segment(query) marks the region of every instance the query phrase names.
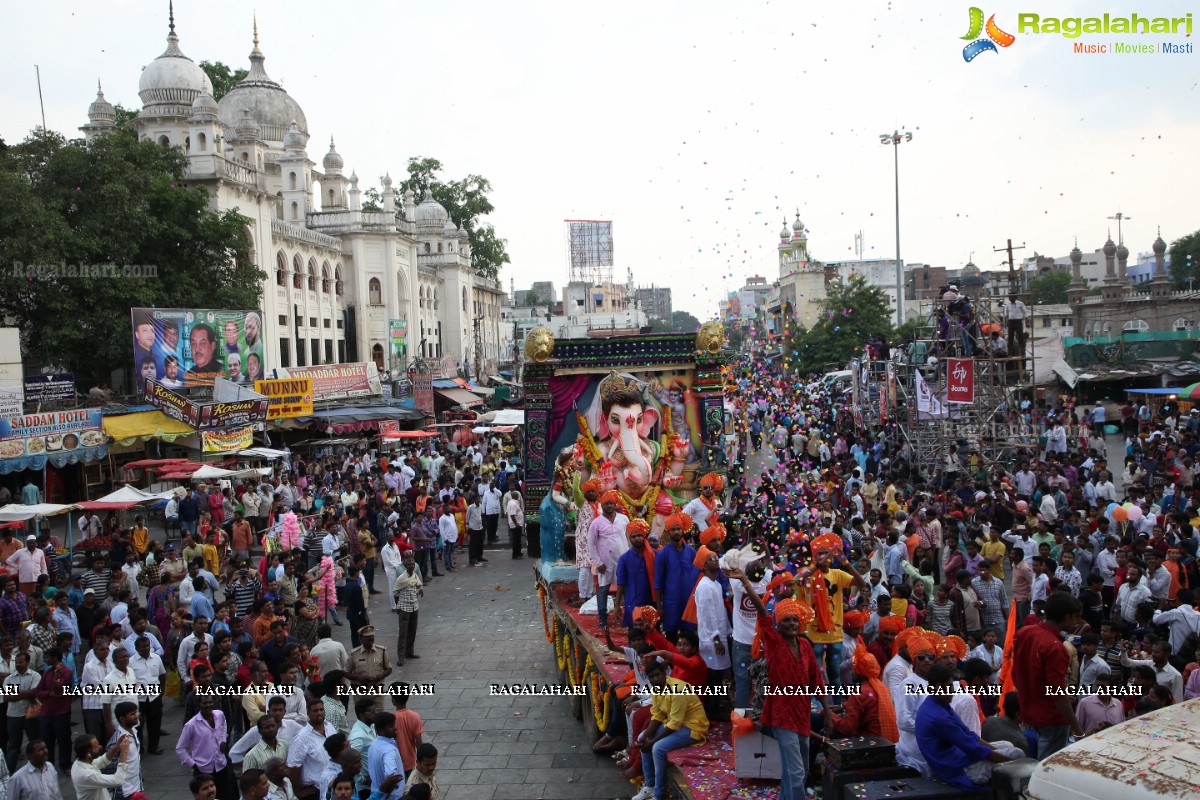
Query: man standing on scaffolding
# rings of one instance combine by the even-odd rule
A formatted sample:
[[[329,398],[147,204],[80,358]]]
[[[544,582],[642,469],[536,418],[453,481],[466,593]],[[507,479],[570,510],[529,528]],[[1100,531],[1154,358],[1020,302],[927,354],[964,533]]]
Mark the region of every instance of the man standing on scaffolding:
[[[1023,358],[1025,354],[1026,333],[1025,322],[1029,315],[1027,306],[1020,300],[1015,292],[1010,292],[1006,312],[1008,340],[1008,350],[1011,357]]]

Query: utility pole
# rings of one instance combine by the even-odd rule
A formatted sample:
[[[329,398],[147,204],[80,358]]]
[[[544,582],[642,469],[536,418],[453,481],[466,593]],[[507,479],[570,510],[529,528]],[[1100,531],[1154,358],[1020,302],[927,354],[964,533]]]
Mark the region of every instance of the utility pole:
[[[994,248],[994,252],[1006,252],[1009,275],[1009,292],[1017,294],[1022,297],[1025,295],[1026,284],[1024,278],[1024,271],[1022,271],[1022,278],[1020,288],[1017,287],[1015,266],[1014,261],[1013,251],[1026,248],[1024,243],[1014,247],[1011,239],[1007,239],[1006,247]]]
[[[880,144],[893,146],[894,154],[895,194],[896,246],[895,260],[897,303],[896,315],[898,327],[904,324],[904,283],[900,247],[900,209],[898,163],[898,148],[901,143],[911,141],[913,137],[912,131],[902,133],[897,130],[890,134],[880,134]]]

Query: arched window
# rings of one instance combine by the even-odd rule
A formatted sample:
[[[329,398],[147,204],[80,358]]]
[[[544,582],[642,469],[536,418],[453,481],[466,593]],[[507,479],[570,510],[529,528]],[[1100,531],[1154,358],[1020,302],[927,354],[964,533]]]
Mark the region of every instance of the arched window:
[[[1193,319],[1179,318],[1173,322],[1173,329],[1177,331],[1191,331],[1195,326],[1195,322]]]
[[[165,135],[160,135],[158,139],[158,144],[161,146],[166,147],[170,145],[170,139]]]
[[[277,254],[277,262],[276,281],[278,286],[286,286],[287,261],[282,251]]]
[[[382,290],[381,283],[378,278],[370,278],[368,286],[369,294],[369,304],[374,305],[382,305]]]
[[[316,264],[315,259],[310,258],[307,269],[307,288],[311,291],[316,291],[317,285],[316,280]]]
[[[185,152],[191,152],[191,145],[190,136],[185,136],[184,146]]]
[[[244,162],[249,163],[249,156],[248,152],[243,151],[241,154],[241,160]]]
[[[289,175],[289,186],[290,190],[297,190],[297,176],[295,172],[291,172]]]
[[[342,298],[344,291],[344,287],[342,277],[341,265],[339,263],[335,268],[334,274],[335,288],[335,295]]]
[[[427,241],[424,245],[425,249],[425,253],[428,254],[432,252],[431,244]]]
[[[295,289],[302,289],[302,280],[303,266],[299,255],[294,255],[293,262],[292,287]]]
[[[335,191],[331,187],[328,191],[329,197],[328,202],[329,206],[335,205]]]
[[[437,244],[437,251],[439,254],[443,253],[443,243],[439,242]]]
[[[1135,318],[1126,322],[1122,328],[1123,332],[1146,332],[1151,328],[1145,320]]]
[[[198,150],[201,152],[205,152],[207,149],[207,144],[206,135],[201,131],[198,135],[197,140]]]
[[[321,273],[322,280],[321,287],[322,293],[328,294],[331,290],[330,267],[327,261],[322,264]]]
[[[291,202],[291,217],[293,221],[299,221],[299,207],[297,202]]]
[[[419,292],[419,307],[423,309],[425,306],[425,291],[424,287],[420,287]]]
[[[384,369],[384,349],[381,343],[376,343],[372,349],[372,354],[373,360],[377,368],[381,371]]]

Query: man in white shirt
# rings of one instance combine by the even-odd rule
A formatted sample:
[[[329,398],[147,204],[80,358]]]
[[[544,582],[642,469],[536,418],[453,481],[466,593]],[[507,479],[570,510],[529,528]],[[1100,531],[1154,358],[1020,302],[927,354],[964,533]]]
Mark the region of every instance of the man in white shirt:
[[[105,682],[105,676],[113,669],[108,640],[101,638],[95,641],[82,669],[80,679],[80,685],[84,692],[81,705],[85,732],[107,742],[107,723],[103,713],[104,696],[99,689]]]
[[[1009,301],[1005,308],[1007,322],[1008,346],[1009,353],[1014,356],[1024,356],[1026,339],[1025,321],[1028,316],[1028,309],[1014,291],[1009,296]]]
[[[1154,625],[1167,625],[1172,652],[1183,653],[1183,647],[1189,636],[1194,635],[1200,636],[1200,613],[1193,607],[1194,601],[1194,592],[1188,588],[1182,588],[1177,592],[1178,607],[1165,611],[1156,611],[1153,618]]]
[[[136,640],[134,655],[130,659],[129,666],[140,688],[146,690],[138,693],[139,743],[145,743],[146,751],[158,756],[162,752],[159,746],[163,706],[163,696],[162,691],[166,673],[165,666],[160,656],[151,650],[152,637],[145,633]]]
[[[1171,654],[1171,648],[1169,642],[1158,640],[1151,648],[1151,659],[1147,660],[1130,659],[1127,652],[1122,651],[1120,662],[1126,670],[1139,666],[1148,666],[1155,670],[1157,683],[1167,687],[1170,691],[1175,703],[1180,703],[1184,700],[1182,675],[1168,660]]]
[[[916,714],[921,704],[926,701],[928,696],[925,692],[929,685],[925,678],[936,661],[936,655],[931,644],[926,640],[915,637],[909,642],[908,649],[913,661],[913,672],[907,676],[893,695],[897,724],[900,736],[896,751],[896,763],[916,769],[925,777],[931,777],[932,773],[918,745],[915,728]]]
[[[488,543],[494,543],[498,541],[497,535],[499,516],[502,510],[501,505],[502,494],[496,486],[494,481],[489,481],[481,492],[481,501],[485,531]]]
[[[1106,505],[1116,501],[1116,490],[1110,475],[1107,471],[1102,471],[1099,476],[1095,486],[1095,491],[1097,503]]]
[[[110,737],[119,724],[115,710],[118,705],[129,702],[136,712],[138,705],[138,695],[136,691],[137,677],[129,667],[130,655],[124,645],[120,645],[112,651],[113,668],[104,676],[104,683],[108,690],[104,699],[103,707],[104,719]]]
[[[323,699],[309,697],[306,704],[308,723],[289,743],[287,764],[293,787],[318,786],[318,780],[330,763],[330,757],[324,746],[325,739],[335,731],[325,722],[325,707]]]
[[[277,736],[279,741],[290,743],[307,726],[301,723],[286,717],[286,699],[278,694],[269,698],[267,702],[267,716],[274,718],[279,726]],[[252,726],[230,749],[229,756],[232,764],[242,764],[245,757],[261,740],[261,734],[256,726]]]
[[[124,781],[121,786],[121,793],[124,798],[128,798],[135,792],[144,792],[141,774],[141,742],[137,732],[139,717],[137,703],[124,700],[114,706],[115,729],[108,740],[109,747],[117,745],[124,736],[131,740],[126,762],[127,768]]]
[[[717,494],[717,486],[721,481],[720,476],[713,472],[701,479],[700,494],[684,506],[683,512],[689,515],[700,531],[704,531],[709,525],[710,516],[718,514],[722,504],[720,498]]]
[[[442,513],[438,520],[439,533],[442,540],[443,559],[445,570],[450,571],[456,571],[453,560],[454,549],[458,539],[458,529],[452,508],[449,504],[443,504]]]
[[[1145,551],[1146,572],[1145,581],[1154,600],[1160,608],[1164,607],[1167,601],[1172,580],[1169,572],[1163,565],[1162,555],[1157,549],[1149,548]]]
[[[1127,568],[1126,579],[1118,591],[1113,606],[1113,616],[1122,620],[1133,628],[1137,625],[1135,613],[1138,605],[1143,602],[1150,602],[1153,598],[1148,586],[1142,578],[1141,570],[1138,566],[1130,564]]]
[[[730,581],[733,598],[732,631],[733,644],[732,659],[733,674],[735,686],[735,708],[748,708],[750,701],[750,682],[748,668],[752,660],[751,655],[753,641],[756,633],[757,611],[753,603],[746,595],[746,591],[741,581]],[[760,596],[766,595],[772,576],[772,571],[768,568],[758,582],[751,584],[754,591]]]
[[[600,627],[607,635],[607,618],[609,590],[614,579],[618,560],[629,547],[626,534],[629,518],[617,511],[619,498],[618,492],[609,490],[601,498],[602,513],[592,521],[587,535],[588,551],[596,567],[599,590],[597,604]]]
[[[211,652],[213,641],[211,634],[207,633],[209,620],[199,616],[193,622],[193,632],[183,639],[180,644],[176,666],[181,678],[181,696],[185,697],[190,687],[189,664],[198,642],[202,641],[208,644]]]
[[[19,591],[27,596],[33,592],[39,576],[48,574],[46,558],[43,551],[37,547],[37,537],[29,534],[26,538],[26,546],[12,553],[7,560],[7,565],[17,570],[17,578],[19,585]]]
[[[348,654],[344,646],[332,638],[332,628],[327,624],[321,624],[318,629],[319,642],[310,650],[310,655],[316,659],[320,675],[327,675],[334,671],[347,672]]]
[[[523,558],[523,538],[525,519],[523,507],[523,500],[520,492],[514,489],[509,494],[509,498],[506,508],[506,512],[512,550],[512,558],[515,560]],[[531,556],[539,550],[530,543]]]

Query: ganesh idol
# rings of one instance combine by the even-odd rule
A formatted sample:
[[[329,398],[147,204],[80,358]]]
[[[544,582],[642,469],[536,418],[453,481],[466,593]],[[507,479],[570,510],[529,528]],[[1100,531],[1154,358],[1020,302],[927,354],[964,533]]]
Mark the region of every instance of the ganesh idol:
[[[680,484],[690,446],[689,442],[675,432],[670,406],[664,406],[664,418],[660,420],[660,413],[649,398],[647,385],[631,375],[613,372],[601,381],[595,398],[587,414],[578,414],[581,432],[579,443],[586,460],[584,478],[597,477],[606,491],[614,488],[620,491],[635,516],[646,518],[662,488],[674,488]]]

